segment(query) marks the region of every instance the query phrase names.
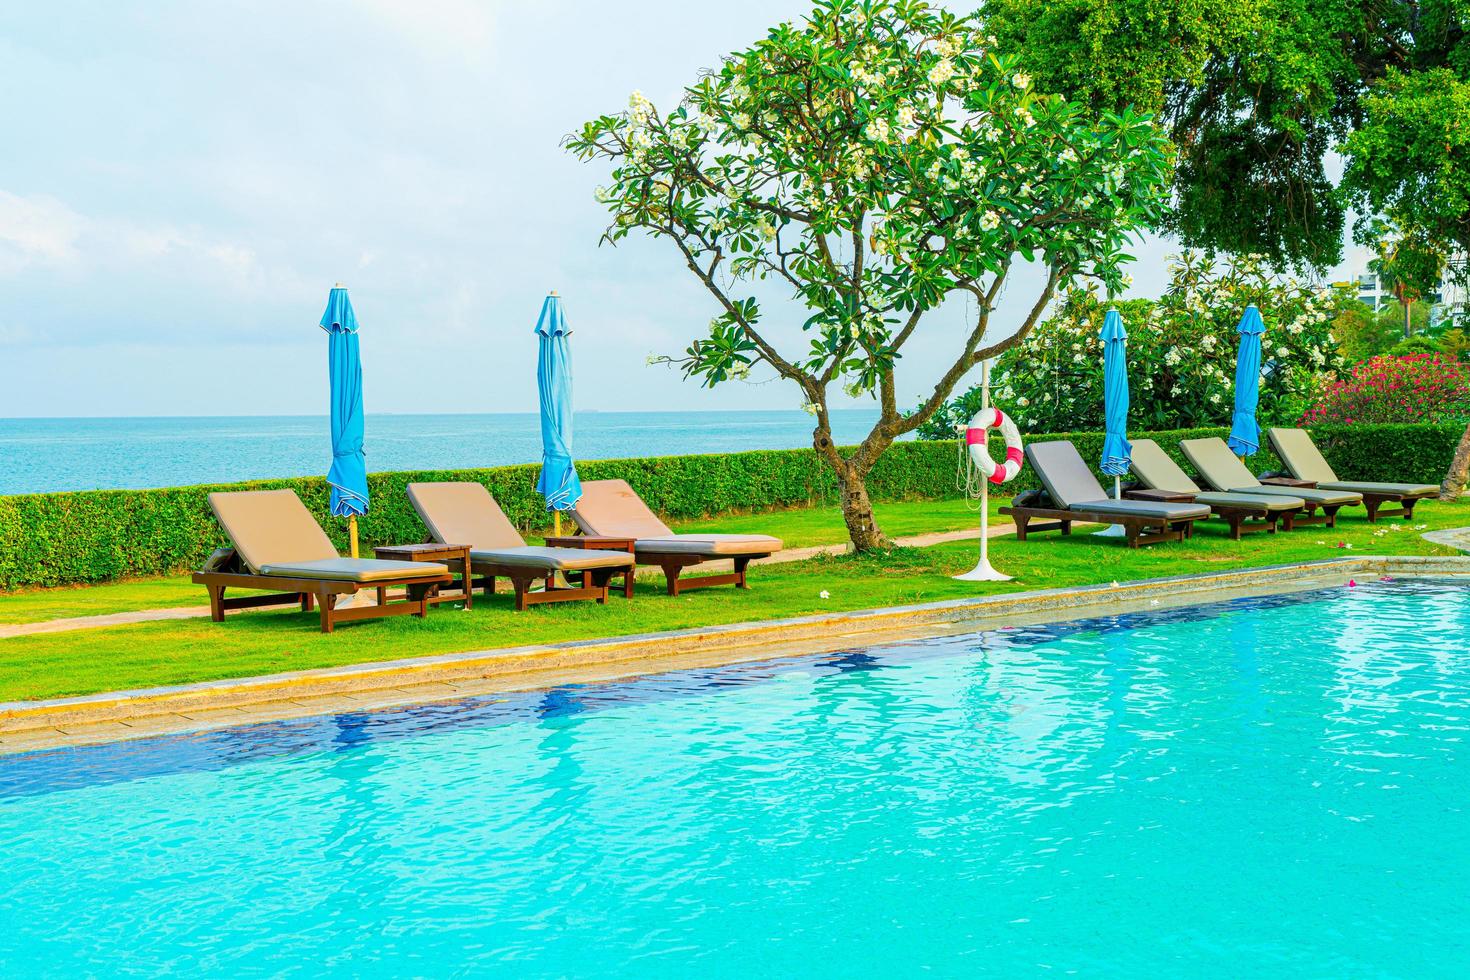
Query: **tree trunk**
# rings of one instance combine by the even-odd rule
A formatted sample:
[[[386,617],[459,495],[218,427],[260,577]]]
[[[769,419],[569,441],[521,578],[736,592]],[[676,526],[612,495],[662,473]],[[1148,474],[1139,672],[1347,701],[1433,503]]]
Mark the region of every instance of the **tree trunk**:
[[[1451,464],[1441,484],[1439,499],[1447,502],[1456,500],[1464,490],[1470,477],[1470,424],[1466,429],[1459,442]]]
[[[832,441],[829,421],[824,408],[819,411],[818,424],[813,433],[813,444],[818,455],[833,471],[837,478],[841,510],[854,549],[859,552],[889,549],[893,544],[883,533],[876,520],[865,482],[875,456],[866,452],[867,443],[854,460],[841,457]]]
[[[847,472],[839,475],[839,488],[843,518],[855,549],[859,552],[885,550],[892,547],[892,543],[883,533],[876,520],[865,484],[865,474],[861,474],[849,466]]]
[[[1411,320],[1411,303],[1401,300],[1401,304],[1404,312],[1403,331],[1403,335],[1406,339],[1412,335]]]

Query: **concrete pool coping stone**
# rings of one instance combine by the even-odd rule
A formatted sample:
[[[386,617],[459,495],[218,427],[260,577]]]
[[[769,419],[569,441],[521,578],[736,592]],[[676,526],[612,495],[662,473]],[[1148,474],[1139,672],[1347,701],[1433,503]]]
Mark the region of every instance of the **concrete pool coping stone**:
[[[653,633],[430,656],[47,700],[0,703],[0,755],[226,727],[347,711],[367,711],[577,683],[587,683],[693,667],[723,665],[1010,626],[1016,626],[1340,585],[1360,576],[1470,577],[1470,557],[1355,556],[1243,569],[999,595]]]

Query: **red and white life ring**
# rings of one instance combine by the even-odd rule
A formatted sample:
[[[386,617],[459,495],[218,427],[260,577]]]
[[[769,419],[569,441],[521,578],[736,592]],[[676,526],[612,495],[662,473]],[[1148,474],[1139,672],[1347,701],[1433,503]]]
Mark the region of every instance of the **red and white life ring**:
[[[971,420],[964,435],[972,460],[982,476],[990,482],[998,485],[1013,479],[1018,475],[1023,465],[1024,455],[1022,440],[1014,421],[998,409],[993,407],[980,410]],[[1005,462],[998,465],[991,457],[987,448],[987,438],[989,429],[999,429],[1006,444]]]

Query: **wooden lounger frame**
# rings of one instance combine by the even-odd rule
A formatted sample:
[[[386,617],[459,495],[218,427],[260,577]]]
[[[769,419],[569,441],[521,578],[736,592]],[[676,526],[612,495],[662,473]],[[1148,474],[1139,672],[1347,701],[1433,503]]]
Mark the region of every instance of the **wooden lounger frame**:
[[[1416,494],[1377,492],[1364,490],[1354,491],[1361,495],[1368,522],[1375,523],[1378,517],[1402,516],[1406,520],[1411,520],[1415,505],[1421,500],[1436,496],[1438,491],[1432,488]],[[1315,481],[1298,480],[1285,473],[1272,471],[1260,478],[1263,483],[1316,489],[1318,485]],[[1381,510],[1383,503],[1397,503],[1401,505],[1398,509]],[[1331,509],[1333,515],[1345,504]],[[1328,521],[1327,526],[1332,527],[1334,522]]]
[[[737,589],[748,589],[747,567],[751,561],[769,556],[770,552],[759,552],[740,555],[702,555],[697,553],[645,552],[635,554],[637,564],[660,567],[665,574],[667,595],[675,597],[688,590],[733,584]],[[732,572],[680,579],[684,569],[719,560],[732,560],[734,567]]]
[[[1368,522],[1375,523],[1378,517],[1402,516],[1406,520],[1412,520],[1414,506],[1421,500],[1437,496],[1438,491],[1433,489],[1416,494],[1394,494],[1364,491],[1358,491],[1362,496]],[[1384,503],[1397,503],[1402,505],[1395,509],[1380,509]]]
[[[472,569],[479,577],[475,579],[472,587],[481,587],[486,595],[496,594],[496,578],[507,578],[512,584],[516,611],[524,611],[531,605],[566,601],[591,600],[604,605],[608,597],[610,580],[626,573],[631,578],[631,572],[619,567],[564,570],[472,560]],[[556,574],[569,572],[582,575],[580,585],[558,586],[555,581]],[[537,581],[544,581],[544,590],[531,591]]]
[[[1060,530],[1063,535],[1070,535],[1073,522],[1087,523],[1118,524],[1124,528],[1127,546],[1134,549],[1146,544],[1184,540],[1192,537],[1194,523],[1201,518],[1195,517],[1177,519],[1036,506],[1032,503],[1044,499],[1040,491],[1032,490],[1018,495],[1010,506],[1001,507],[998,512],[1013,518],[1016,528],[1016,540],[1025,541],[1028,534],[1043,531]],[[1050,519],[1048,523],[1032,524],[1035,519]]]
[[[447,571],[441,575],[378,579],[368,582],[299,578],[276,575],[261,575],[245,571],[211,570],[194,573],[192,582],[206,586],[209,596],[212,621],[223,622],[226,610],[297,604],[302,612],[310,612],[315,604],[319,609],[321,633],[332,633],[337,623],[374,618],[411,614],[423,618],[427,616],[430,598],[441,586],[453,582],[453,577]],[[340,597],[370,590],[384,590],[392,586],[404,586],[406,594],[402,600],[366,606],[337,607]],[[225,595],[229,588],[263,590],[271,594],[231,597]],[[233,557],[225,567],[241,567],[237,557]]]
[[[1279,527],[1287,531],[1293,530],[1303,509],[1297,508],[1281,511],[1272,511],[1260,505],[1241,504],[1236,505],[1209,503],[1213,515],[1227,522],[1232,540],[1241,540],[1245,532],[1264,531],[1268,534],[1276,534]],[[1124,488],[1124,496],[1130,499],[1151,500],[1161,502],[1191,503],[1196,501],[1196,494],[1180,491],[1161,491],[1138,487]]]

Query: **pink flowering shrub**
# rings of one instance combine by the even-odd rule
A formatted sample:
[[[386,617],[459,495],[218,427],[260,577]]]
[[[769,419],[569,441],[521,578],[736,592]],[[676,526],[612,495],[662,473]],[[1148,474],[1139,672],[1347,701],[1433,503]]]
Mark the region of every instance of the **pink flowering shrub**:
[[[1445,355],[1424,353],[1398,356],[1386,355],[1374,356],[1355,365],[1347,378],[1328,382],[1316,404],[1302,415],[1302,425],[1442,422],[1470,420],[1470,366]]]

